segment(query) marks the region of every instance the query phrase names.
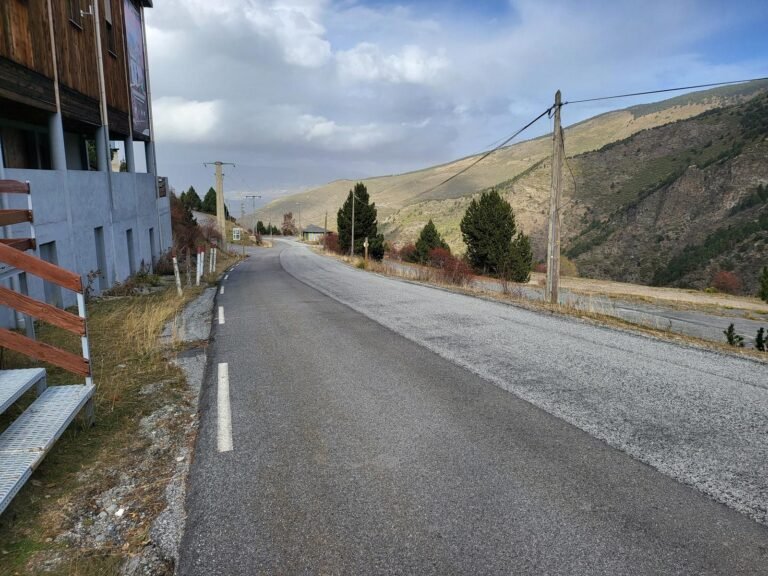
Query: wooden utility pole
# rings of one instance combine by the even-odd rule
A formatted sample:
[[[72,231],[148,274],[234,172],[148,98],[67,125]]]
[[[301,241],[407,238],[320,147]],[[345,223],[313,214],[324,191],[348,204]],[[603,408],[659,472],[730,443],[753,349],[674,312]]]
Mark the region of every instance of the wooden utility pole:
[[[328,217],[328,213],[326,209],[325,216],[324,232],[323,237],[323,245],[324,251],[327,250],[327,237],[328,231],[327,227]]]
[[[554,304],[558,303],[560,267],[560,217],[559,212],[562,187],[562,179],[563,147],[561,125],[561,93],[558,89],[555,96],[554,113],[553,148],[549,229],[547,251],[547,272],[545,300]]]
[[[218,161],[203,164],[206,166],[213,164],[216,168],[216,204],[217,226],[222,238],[222,248],[226,250],[227,243],[226,226],[225,206],[223,184],[223,176],[224,176],[222,167],[225,165],[235,166],[235,164]]]
[[[355,223],[355,195],[354,190],[351,192],[352,196],[352,206],[351,229],[351,240],[350,253],[350,257],[354,257],[354,244],[355,238],[354,233],[355,233],[354,229]]]

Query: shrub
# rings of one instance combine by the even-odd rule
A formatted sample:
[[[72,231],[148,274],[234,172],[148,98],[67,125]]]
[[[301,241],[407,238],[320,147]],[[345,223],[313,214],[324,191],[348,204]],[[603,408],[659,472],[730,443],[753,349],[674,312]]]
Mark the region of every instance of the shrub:
[[[726,338],[727,343],[732,346],[737,347],[744,347],[744,338],[735,332],[734,324],[732,323],[723,332]]]
[[[400,260],[407,262],[417,262],[417,254],[415,245],[412,242],[401,247],[398,252],[398,256]]]
[[[434,248],[429,253],[429,263],[437,269],[437,279],[444,283],[462,286],[468,284],[471,279],[472,273],[472,269],[467,262],[450,254],[449,250],[442,248]]]
[[[159,257],[155,262],[153,268],[155,274],[162,276],[173,276],[174,274],[173,264],[171,251],[169,250],[159,256]]]
[[[736,274],[732,272],[721,270],[713,276],[712,286],[721,292],[729,294],[739,294],[742,288],[742,283]]]
[[[544,262],[540,262],[535,265],[534,270],[535,272],[540,273],[546,273],[547,269],[547,264]]]
[[[325,248],[329,251],[335,253],[340,253],[340,250],[338,234],[332,232],[328,232],[325,237]]]
[[[765,328],[760,327],[757,332],[755,342],[755,348],[759,351],[765,352],[767,343],[765,335]]]

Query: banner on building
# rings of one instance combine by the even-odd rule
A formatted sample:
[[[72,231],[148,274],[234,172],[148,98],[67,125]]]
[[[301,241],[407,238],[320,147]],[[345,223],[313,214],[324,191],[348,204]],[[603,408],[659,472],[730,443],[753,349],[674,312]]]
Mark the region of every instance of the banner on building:
[[[139,135],[146,138],[150,137],[149,107],[146,76],[143,30],[140,11],[133,0],[124,0],[125,8],[125,15],[126,37],[128,57],[131,101],[131,107],[134,136]]]

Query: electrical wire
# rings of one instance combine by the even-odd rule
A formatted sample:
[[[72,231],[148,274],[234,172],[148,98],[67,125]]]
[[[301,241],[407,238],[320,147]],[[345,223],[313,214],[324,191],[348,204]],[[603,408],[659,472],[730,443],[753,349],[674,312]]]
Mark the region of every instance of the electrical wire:
[[[512,135],[504,140],[501,144],[483,154],[470,164],[444,180],[436,185],[431,187],[416,195],[412,198],[418,198],[439,188],[454,179],[463,174],[494,153],[505,146],[515,138],[534,124],[543,117],[551,113],[553,106],[551,106],[521,128]]]
[[[599,101],[622,98],[645,95],[671,92],[729,85],[768,80],[768,77],[756,78],[721,82],[710,83],[680,87],[653,90],[615,95],[597,97],[575,100],[570,100],[562,103],[562,105],[583,103]]]

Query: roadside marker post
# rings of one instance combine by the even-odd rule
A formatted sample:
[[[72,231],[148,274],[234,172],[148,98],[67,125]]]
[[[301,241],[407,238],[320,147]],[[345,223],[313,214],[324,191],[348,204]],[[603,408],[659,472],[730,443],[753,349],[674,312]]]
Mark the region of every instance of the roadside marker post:
[[[173,250],[172,255],[172,259],[174,271],[175,281],[178,295],[181,297],[183,293],[181,285],[181,280],[178,263],[177,256],[175,250]]]

